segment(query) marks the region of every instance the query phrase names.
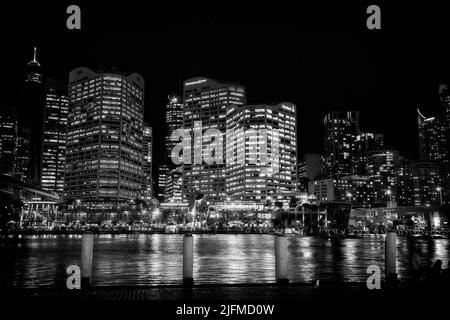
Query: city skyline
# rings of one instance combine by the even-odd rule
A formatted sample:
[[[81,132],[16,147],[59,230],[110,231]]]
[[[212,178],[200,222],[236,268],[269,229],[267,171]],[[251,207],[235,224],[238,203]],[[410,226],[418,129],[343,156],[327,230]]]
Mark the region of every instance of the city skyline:
[[[162,150],[155,147],[152,127],[144,123],[145,80],[137,73],[125,74],[116,70],[95,72],[88,68],[81,67],[70,71],[69,94],[62,84],[45,76],[37,59],[37,50],[35,46],[25,75],[24,88],[27,99],[23,100],[22,106],[34,105],[38,108],[30,115],[17,117],[14,124],[9,118],[4,121],[5,149],[13,131],[19,140],[21,129],[30,128],[30,146],[40,146],[40,155],[31,148],[24,156],[29,158],[29,164],[23,172],[16,170],[22,155],[17,153],[17,163],[10,164],[10,168],[1,171],[22,175],[23,179],[50,191],[62,193],[64,183],[64,197],[71,198],[104,201],[113,193],[111,187],[118,185],[118,191],[112,200],[141,198],[150,201],[152,193],[161,200],[185,202],[199,192],[205,192],[212,203],[219,203],[231,198],[235,201],[252,199],[261,204],[270,199],[277,201],[277,197],[269,197],[266,186],[265,196],[257,195],[250,189],[235,198],[236,184],[246,188],[247,173],[239,178],[240,168],[235,172],[231,164],[207,166],[204,162],[199,167],[203,178],[188,168],[196,166],[183,164],[181,169],[169,160],[171,150],[175,145],[170,136],[177,128],[194,129],[194,121],[205,121],[205,128],[214,128],[224,132],[237,125],[244,128],[261,128],[261,122],[249,123],[229,119],[236,117],[233,105],[243,108],[239,117],[255,117],[271,118],[277,106],[256,105],[246,99],[244,86],[198,77],[185,80],[182,100],[177,93],[167,94],[166,122],[158,127],[166,134]],[[399,152],[396,146],[385,145],[385,133],[371,133],[360,126],[360,112],[351,110],[327,112],[324,117],[324,152],[319,164],[313,165],[320,168],[320,174],[313,179],[306,175],[310,181],[333,178],[339,181],[332,183],[334,196],[299,184],[298,167],[302,165],[298,156],[296,123],[290,133],[295,139],[294,175],[289,178],[290,187],[274,184],[271,194],[279,194],[278,199],[288,204],[289,197],[297,196],[296,192],[305,188],[321,200],[347,199],[353,184],[371,185],[369,193],[361,197],[355,191],[356,203],[367,205],[382,203],[387,194],[401,205],[419,205],[435,203],[437,198],[437,188],[443,188],[446,202],[448,190],[447,166],[449,161],[449,96],[446,84],[440,84],[439,89],[440,112],[432,117],[426,117],[417,109],[418,146],[420,159],[409,164],[410,159]],[[115,178],[115,183],[100,172],[92,191],[82,179],[93,176],[85,166],[95,161],[102,168],[109,168],[116,163],[120,164],[121,178]],[[119,158],[112,160],[113,154],[108,150],[104,157],[92,158],[92,152],[96,147],[88,143],[94,138],[100,131],[103,142],[97,146],[105,150],[103,143],[110,143],[116,138],[118,145],[111,144],[109,148],[118,149]],[[420,174],[437,175],[431,185],[422,190],[424,181],[417,185],[398,178],[410,174]],[[107,128],[99,122],[97,131],[95,121],[101,117],[106,124],[114,122],[115,113],[128,118]],[[153,152],[165,160],[154,173]],[[121,85],[127,76],[140,92]],[[140,101],[139,111],[133,109],[134,94]],[[70,159],[86,159],[88,155],[92,160],[84,164]],[[8,164],[11,159],[10,151],[2,151]],[[42,124],[38,126],[32,122],[36,117],[42,119]],[[129,122],[131,130],[122,126],[123,121]],[[89,194],[95,190],[99,194],[93,198]],[[255,187],[259,186],[262,180],[256,178]],[[427,162],[436,161],[443,164],[438,166]],[[413,194],[410,190],[418,188],[421,192]],[[123,92],[118,95],[120,102],[113,96],[118,92]],[[123,170],[131,170],[127,178]],[[67,139],[68,153],[64,160]],[[267,113],[257,113],[268,107]],[[122,134],[126,135],[126,140],[120,141]],[[121,144],[129,151],[123,153]],[[295,124],[299,117],[295,110]],[[224,154],[229,151],[224,143]],[[81,194],[80,187],[88,188]],[[64,123],[68,125],[67,138]],[[119,102],[121,109],[114,110]],[[127,159],[120,156],[128,153]],[[167,198],[166,194],[172,194],[172,198]],[[398,184],[402,184],[401,189],[397,190]],[[130,167],[123,166],[130,161]],[[275,129],[271,124],[267,129]],[[81,154],[73,154],[74,149]],[[71,190],[78,190],[71,195]],[[130,98],[123,100],[124,95]]]
[[[246,7],[234,15],[235,23],[227,22],[228,9],[213,17],[204,16],[199,12],[171,10],[170,21],[156,19],[149,22],[137,19],[143,15],[133,8],[133,23],[128,25],[119,22],[105,26],[97,8],[85,7],[90,13],[84,20],[80,33],[68,33],[65,28],[56,27],[57,20],[47,20],[25,35],[20,42],[13,38],[6,38],[13,46],[11,52],[16,52],[10,63],[5,66],[7,75],[14,73],[4,85],[9,90],[2,104],[18,106],[20,119],[25,113],[32,121],[42,114],[28,102],[10,101],[12,97],[32,97],[20,90],[25,77],[25,84],[42,83],[44,78],[55,78],[66,84],[70,71],[84,66],[100,73],[138,73],[148,84],[143,88],[142,119],[152,130],[151,188],[146,188],[161,196],[165,193],[167,175],[176,168],[167,159],[169,149],[173,146],[168,138],[181,121],[180,110],[182,102],[188,108],[185,83],[190,79],[210,79],[218,83],[227,83],[245,88],[244,105],[274,105],[282,101],[288,101],[296,106],[296,142],[297,163],[307,154],[321,154],[328,169],[324,177],[361,176],[395,174],[391,169],[379,168],[382,159],[393,158],[391,167],[410,160],[425,160],[423,142],[445,136],[445,123],[440,130],[440,135],[434,135],[435,122],[431,121],[442,109],[441,84],[448,83],[448,63],[438,56],[445,56],[445,49],[431,54],[422,46],[441,34],[440,28],[430,37],[417,36],[413,40],[403,27],[387,15],[383,16],[383,29],[378,32],[370,32],[356,17],[361,7],[341,7],[333,5],[322,10],[321,23],[330,18],[328,22],[316,30],[317,23],[311,19],[295,20],[274,16],[270,24],[255,23],[258,18],[251,16]],[[346,130],[346,136],[329,136],[329,142],[324,144],[324,138],[340,126],[333,127],[332,118],[350,111],[357,116]],[[21,139],[30,139],[32,147],[41,149],[34,133],[42,131],[31,121],[31,133],[21,132]],[[122,12],[114,5],[104,11],[104,16],[119,17],[129,10]],[[388,190],[398,182],[394,179],[386,177],[377,182]],[[39,184],[41,169],[33,164],[37,174],[31,170],[28,174],[35,184]],[[54,26],[56,35],[64,35],[57,44],[47,35],[47,31]],[[308,12],[317,12],[317,7],[306,7],[300,12],[292,13],[305,18]],[[25,162],[28,156],[33,163],[41,163],[33,151],[22,157]],[[429,127],[417,125],[416,109]],[[187,168],[184,169],[184,192],[193,186],[187,186]],[[383,6],[384,12],[396,12],[397,8]],[[173,171],[169,182],[176,181],[178,172]],[[216,194],[226,198],[223,185]],[[417,14],[418,7],[409,7],[410,14]],[[218,129],[223,129],[224,118],[219,118]],[[328,125],[324,126],[320,119],[328,116]],[[375,144],[379,154],[370,154]],[[26,55],[28,64],[18,60]],[[90,46],[90,51],[81,50],[82,46]],[[344,152],[337,151],[343,146],[348,149]],[[174,186],[169,183],[168,188],[173,191]],[[45,7],[36,7],[37,13]],[[263,10],[263,16],[272,14]],[[345,17],[345,23],[336,23]],[[428,143],[434,151],[435,145]]]
[[[151,2],[101,3],[62,0],[56,3],[16,2],[2,4],[2,66],[0,112],[0,289],[9,300],[28,305],[30,310],[60,316],[75,309],[91,315],[82,302],[98,307],[97,299],[115,301],[98,309],[99,317],[130,315],[142,305],[122,306],[117,301],[154,300],[142,304],[143,314],[153,316],[161,310],[168,318],[191,316],[214,318],[251,315],[288,318],[303,315],[310,306],[319,317],[336,318],[340,310],[347,314],[389,314],[390,306],[403,315],[424,310],[428,313],[444,308],[450,272],[450,47],[446,43],[450,30],[447,7],[440,4],[333,3],[185,2]]]

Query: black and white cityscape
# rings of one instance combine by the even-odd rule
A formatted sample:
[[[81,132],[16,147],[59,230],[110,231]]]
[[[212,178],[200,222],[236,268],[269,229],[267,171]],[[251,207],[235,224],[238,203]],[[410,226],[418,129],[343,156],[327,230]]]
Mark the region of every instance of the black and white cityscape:
[[[80,289],[91,298],[117,299],[107,286],[124,287],[150,299],[186,299],[186,289],[210,285],[209,293],[198,293],[198,299],[287,299],[310,296],[324,284],[336,288],[360,285],[365,296],[373,289],[398,288],[433,288],[448,285],[450,196],[450,67],[447,48],[438,46],[450,30],[447,21],[438,13],[422,12],[435,22],[409,33],[391,18],[399,10],[387,8],[379,28],[378,6],[342,7],[335,5],[320,15],[294,20],[292,11],[284,16],[265,12],[258,18],[244,10],[229,20],[234,7],[219,16],[194,14],[175,9],[149,13],[148,22],[142,8],[60,4],[54,8],[31,6],[21,21],[30,29],[5,36],[5,73],[0,112],[0,174],[1,290],[40,295],[44,287],[66,294]],[[340,16],[345,17],[341,26],[331,30]],[[264,287],[268,284],[281,286],[285,291]],[[108,28],[105,16],[118,23]],[[160,287],[173,287],[173,291],[164,294]],[[31,17],[40,14],[47,18],[42,22]]]

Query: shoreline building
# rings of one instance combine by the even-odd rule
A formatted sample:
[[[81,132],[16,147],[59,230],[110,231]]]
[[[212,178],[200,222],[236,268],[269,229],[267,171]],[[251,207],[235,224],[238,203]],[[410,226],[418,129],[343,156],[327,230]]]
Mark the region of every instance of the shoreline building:
[[[341,176],[347,176],[352,175],[354,171],[353,162],[355,143],[356,136],[360,133],[359,122],[359,111],[333,111],[325,115],[324,120],[324,128],[325,132],[324,141],[324,170],[327,177],[332,178],[337,178]]]
[[[369,176],[371,176],[371,181],[373,184],[373,200],[375,204],[383,204],[389,201],[392,205],[393,199],[397,199],[397,172],[400,162],[400,157],[398,151],[392,148],[384,147],[371,152],[366,161],[366,169]]]
[[[419,153],[421,161],[429,161],[448,162],[449,156],[448,145],[448,130],[447,125],[441,116],[431,117],[425,117],[417,108],[418,118],[419,144]]]
[[[447,85],[441,84],[439,87],[439,96],[441,111],[437,116],[431,117],[425,117],[417,108],[418,120],[419,142],[419,152],[421,161],[433,161],[450,163],[450,92],[447,87]]]
[[[269,105],[254,105],[228,106],[226,125],[227,123],[226,188],[227,197],[233,202],[264,204],[268,201],[274,202],[281,201],[287,207],[291,196],[296,196],[298,175],[297,154],[298,147],[297,140],[297,112],[294,103],[284,102],[279,104]],[[266,132],[266,137],[261,133]],[[267,154],[266,160],[264,155]]]
[[[166,202],[171,203],[180,203],[183,201],[182,192],[182,168],[183,167],[179,166],[167,172],[165,184],[164,194],[164,198]]]
[[[177,192],[167,191],[167,187],[172,191],[174,183],[181,183],[181,178],[175,177],[182,172],[182,165],[175,165],[172,161],[171,156],[171,152],[177,143],[171,140],[172,133],[176,130],[183,128],[183,107],[182,100],[179,95],[173,94],[169,94],[166,106],[166,122],[165,153],[161,164],[158,169],[158,199],[171,202],[177,201],[178,202],[183,201],[179,197]]]
[[[367,161],[370,156],[374,152],[383,148],[384,144],[384,135],[382,134],[364,132],[356,135],[354,143],[353,161],[355,174],[360,175],[368,175],[367,165]]]
[[[204,147],[210,142],[209,137],[194,137],[194,123],[201,123],[202,134],[209,129],[217,129],[223,134],[226,130],[227,107],[244,105],[246,102],[245,88],[240,85],[231,83],[223,82],[201,77],[185,80],[183,86],[183,106],[184,110],[183,123],[183,127],[191,131],[191,150],[194,150],[194,146],[200,146]],[[194,158],[194,152],[191,152],[191,164],[184,163],[182,177],[182,189],[184,201],[188,201],[194,199],[198,193],[204,194],[210,203],[215,203],[223,201],[227,196],[226,190],[225,173],[225,161],[222,163],[207,164],[201,159]],[[225,139],[223,139],[223,155],[225,155],[226,145]]]
[[[65,168],[66,146],[68,106],[67,87],[63,84],[52,79],[46,79],[46,86],[43,136],[41,162],[40,186],[45,189],[62,195],[64,188],[64,176]]]
[[[25,80],[23,89],[21,109],[19,113],[19,127],[23,128],[25,127],[30,128],[29,144],[28,145],[29,149],[28,154],[29,160],[26,178],[26,182],[33,184],[37,186],[41,183],[42,163],[42,154],[44,130],[45,98],[45,84],[41,66],[37,59],[37,50],[34,46],[33,59],[27,63],[26,69]]]
[[[12,175],[14,170],[14,164],[17,152],[17,138],[18,130],[17,115],[16,111],[12,107],[10,111],[9,108],[4,108],[4,110],[0,110],[0,174],[5,174]]]
[[[30,151],[31,131],[31,127],[19,126],[17,131],[17,149],[15,158],[14,163],[14,177],[15,177],[23,182],[28,182],[30,179]]]
[[[176,94],[172,94],[168,96],[168,100],[166,106],[166,118],[167,134],[165,144],[167,152],[166,156],[169,157],[172,150],[176,143],[175,141],[171,141],[171,135],[175,130],[183,128],[183,105],[180,97]],[[172,167],[174,166],[169,158],[170,166]]]
[[[69,109],[67,139],[67,152],[64,191],[65,197],[91,203],[98,203],[104,206],[108,203],[114,204],[121,203],[141,197],[142,191],[142,180],[143,176],[142,161],[143,120],[144,102],[144,79],[138,73],[95,72],[88,68],[80,67],[71,71],[69,75]]]
[[[142,168],[143,170],[142,193],[143,200],[148,202],[152,200],[153,196],[153,186],[152,167],[153,159],[152,161],[153,141],[153,133],[152,129],[149,125],[144,123],[143,132],[143,146],[142,144],[143,156]]]
[[[165,201],[165,193],[167,177],[170,170],[170,166],[166,163],[162,163],[158,168],[157,192],[157,196],[160,201]]]

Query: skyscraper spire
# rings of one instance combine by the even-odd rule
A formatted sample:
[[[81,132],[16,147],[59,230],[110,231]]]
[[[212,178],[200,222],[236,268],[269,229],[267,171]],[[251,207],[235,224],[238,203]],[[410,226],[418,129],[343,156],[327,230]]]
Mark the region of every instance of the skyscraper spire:
[[[36,58],[37,50],[35,46],[32,48],[34,49],[33,56],[33,62],[37,62]]]
[[[32,65],[40,66],[39,62],[37,60],[37,49],[35,45],[33,48],[33,58],[28,64],[29,66]]]

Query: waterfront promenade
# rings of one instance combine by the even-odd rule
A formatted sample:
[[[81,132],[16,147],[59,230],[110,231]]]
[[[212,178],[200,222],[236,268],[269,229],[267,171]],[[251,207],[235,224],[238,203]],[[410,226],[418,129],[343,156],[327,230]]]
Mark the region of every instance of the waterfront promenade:
[[[394,297],[398,300],[404,299],[435,296],[445,287],[444,283],[441,288],[429,287],[412,287],[406,282],[393,286],[382,283],[381,289],[369,290],[365,283],[320,282],[322,283],[292,283],[288,285],[278,285],[274,283],[266,284],[236,284],[228,285],[222,284],[196,285],[192,287],[176,286],[95,286],[82,290],[57,289],[50,287],[42,287],[34,289],[11,289],[2,292],[2,296],[7,294],[10,299],[46,299],[68,301],[74,300],[81,301],[155,301],[164,300],[203,301],[228,300],[232,301],[241,300],[254,300],[283,301],[287,300],[310,301],[334,301],[338,300],[361,301],[381,300]]]

